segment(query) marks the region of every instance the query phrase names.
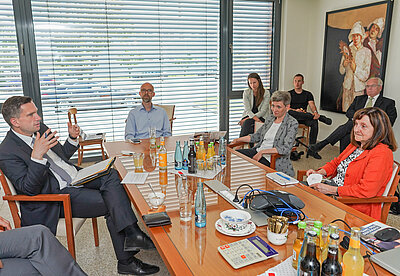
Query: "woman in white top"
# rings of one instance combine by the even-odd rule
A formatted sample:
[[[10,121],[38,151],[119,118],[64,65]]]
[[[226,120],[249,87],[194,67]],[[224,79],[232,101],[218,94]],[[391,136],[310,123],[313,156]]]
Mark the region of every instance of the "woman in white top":
[[[245,89],[243,93],[243,97],[244,111],[242,115],[242,119],[238,122],[241,126],[240,137],[246,136],[250,134],[254,133],[254,127],[255,121],[260,122],[265,122],[265,118],[270,114],[269,102],[270,98],[270,92],[264,89],[260,76],[256,73],[251,73],[248,77],[248,84],[249,88]]]

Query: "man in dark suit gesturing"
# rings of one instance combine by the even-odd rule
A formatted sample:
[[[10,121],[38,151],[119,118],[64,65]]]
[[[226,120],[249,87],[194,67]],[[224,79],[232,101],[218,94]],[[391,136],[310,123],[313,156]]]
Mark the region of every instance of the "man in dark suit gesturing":
[[[80,168],[74,166],[69,160],[78,147],[79,126],[68,123],[69,137],[63,146],[57,141],[56,131],[52,132],[47,126],[42,123],[36,107],[31,98],[20,96],[15,96],[6,100],[2,107],[3,118],[11,127],[0,146],[0,168],[13,184],[18,194],[30,195],[62,193],[70,194],[72,213],[73,217],[82,217],[87,218],[101,216],[105,216],[107,225],[118,261],[118,273],[144,275],[159,272],[159,267],[144,263],[133,256],[141,249],[151,249],[155,248],[150,238],[145,234],[139,228],[128,197],[119,179],[117,172],[113,170],[108,174],[88,182],[79,188],[71,187],[70,183]],[[57,202],[21,202],[21,226],[40,224],[47,226],[55,235],[59,217],[63,215],[61,205]]]
[[[340,153],[349,145],[350,141],[350,134],[353,127],[353,123],[352,119],[355,112],[360,109],[367,107],[378,107],[385,111],[389,117],[392,127],[397,117],[397,113],[394,100],[384,97],[379,93],[381,92],[383,83],[381,79],[375,77],[369,79],[366,83],[366,95],[356,96],[346,113],[346,116],[349,120],[344,124],[335,129],[327,138],[316,144],[310,145],[310,150],[317,152],[321,150],[328,144],[334,145],[336,142],[340,141]]]

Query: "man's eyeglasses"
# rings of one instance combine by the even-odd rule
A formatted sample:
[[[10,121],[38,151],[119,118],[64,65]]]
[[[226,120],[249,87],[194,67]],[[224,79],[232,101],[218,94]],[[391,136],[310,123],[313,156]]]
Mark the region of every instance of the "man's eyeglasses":
[[[381,85],[375,84],[371,85],[366,85],[365,88],[374,88],[379,86]]]
[[[140,91],[143,93],[151,93],[154,91],[151,89],[141,89]]]

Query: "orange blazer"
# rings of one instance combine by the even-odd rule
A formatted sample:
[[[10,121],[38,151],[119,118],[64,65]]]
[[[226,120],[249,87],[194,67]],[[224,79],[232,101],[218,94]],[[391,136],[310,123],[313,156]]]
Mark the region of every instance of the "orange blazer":
[[[344,185],[338,188],[338,192],[339,196],[349,196],[361,198],[370,198],[382,195],[386,187],[387,182],[390,180],[393,169],[393,153],[387,145],[380,143],[377,146],[370,150],[365,150],[363,153],[350,163],[346,171],[344,181]],[[335,158],[322,167],[327,173],[327,177],[334,177],[337,173],[337,166],[353,152],[357,148],[351,144],[336,158]],[[373,204],[350,204],[348,205],[378,220],[381,218],[381,203],[375,203]]]

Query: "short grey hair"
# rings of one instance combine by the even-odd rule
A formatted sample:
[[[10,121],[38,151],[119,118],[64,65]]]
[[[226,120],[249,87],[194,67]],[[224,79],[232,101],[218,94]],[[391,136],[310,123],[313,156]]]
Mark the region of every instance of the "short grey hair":
[[[372,77],[366,81],[368,82],[370,80],[377,80],[378,81],[378,85],[381,86],[383,86],[383,82],[381,78],[377,77]]]
[[[271,102],[283,102],[285,106],[290,105],[291,100],[291,96],[289,92],[285,91],[276,91],[272,94],[271,98]]]

